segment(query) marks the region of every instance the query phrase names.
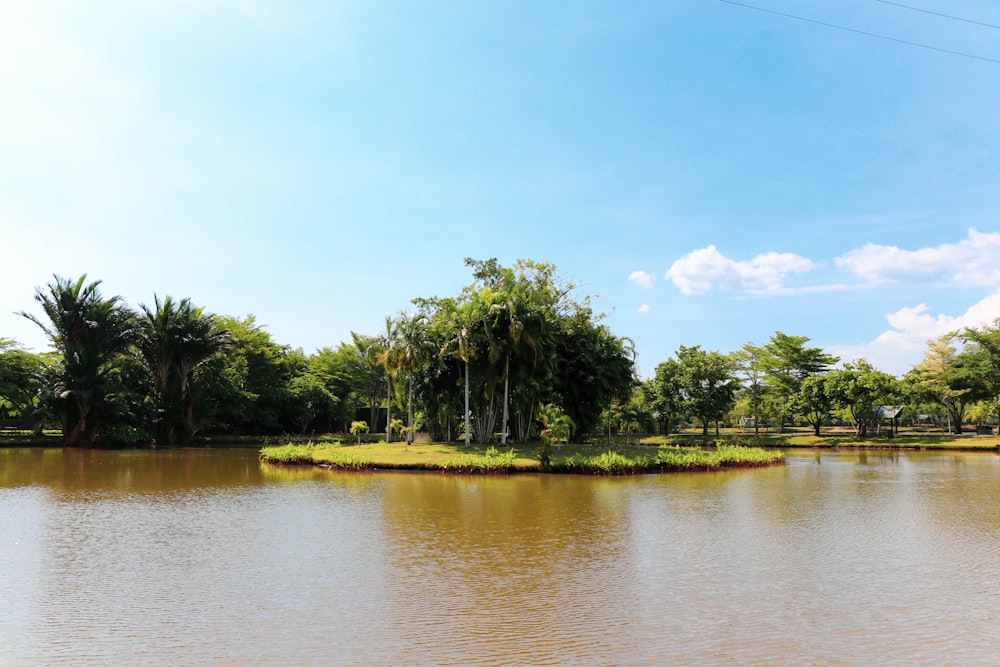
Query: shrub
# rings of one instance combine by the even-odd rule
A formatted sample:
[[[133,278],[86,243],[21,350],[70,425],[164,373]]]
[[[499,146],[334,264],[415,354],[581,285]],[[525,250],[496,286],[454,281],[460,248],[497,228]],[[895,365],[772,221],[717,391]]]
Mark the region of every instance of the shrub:
[[[446,471],[472,473],[470,472],[496,474],[509,472],[513,469],[516,453],[513,448],[503,453],[492,446],[480,454],[470,453],[446,462],[441,467]]]

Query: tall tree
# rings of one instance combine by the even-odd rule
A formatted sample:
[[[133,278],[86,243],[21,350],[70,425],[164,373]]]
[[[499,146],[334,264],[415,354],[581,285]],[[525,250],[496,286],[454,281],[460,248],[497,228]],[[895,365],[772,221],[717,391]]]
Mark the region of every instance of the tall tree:
[[[396,334],[395,324],[391,317],[385,317],[385,331],[381,338],[382,350],[376,360],[383,368],[386,380],[386,444],[391,442],[392,429],[390,427],[392,420],[391,406],[393,399],[394,380],[397,368],[393,361],[395,356]]]
[[[425,317],[420,314],[400,313],[387,327],[392,333],[385,351],[382,356],[383,365],[387,368],[387,375],[394,377],[403,375],[407,411],[407,445],[412,442],[414,425],[413,420],[413,394],[414,378],[420,364],[431,354],[433,345],[425,327]]]
[[[452,309],[447,314],[453,334],[446,342],[439,353],[441,357],[450,356],[461,361],[464,366],[464,380],[462,381],[464,397],[463,421],[464,427],[464,442],[466,447],[470,446],[471,432],[470,391],[470,363],[477,354],[477,350],[473,340],[472,326],[476,323],[474,304],[467,302],[460,305],[453,305]]]
[[[36,288],[35,301],[41,306],[45,319],[26,312],[19,313],[41,328],[59,354],[59,361],[43,394],[61,424],[65,444],[71,446],[90,446],[104,444],[114,421],[116,390],[120,388],[116,380],[116,368],[135,337],[135,316],[117,295],[106,299],[99,291],[100,280],[87,283],[85,274],[75,281],[57,276],[44,288]]]
[[[993,408],[997,426],[997,432],[1000,433],[1000,318],[993,320],[991,325],[976,329],[966,328],[960,337],[966,344],[966,351],[971,365],[979,376],[991,389]]]
[[[875,368],[865,359],[858,360],[844,364],[843,368],[829,372],[826,389],[836,402],[849,411],[858,435],[865,438],[870,428],[877,427],[880,414],[879,409],[882,405],[893,404],[899,400],[901,391],[896,378]]]
[[[503,414],[500,431],[502,440],[511,432],[516,440],[526,440],[539,405],[547,400],[552,387],[559,323],[579,306],[570,296],[574,285],[561,279],[552,264],[522,259],[517,260],[512,267],[503,267],[494,259],[479,261],[466,258],[466,264],[474,268],[474,277],[481,288],[477,293],[479,299],[487,304],[484,333],[487,339],[486,350],[494,360],[493,371],[486,374],[486,380],[503,381]]]
[[[595,323],[588,308],[583,308],[576,315],[563,319],[557,339],[553,394],[575,425],[574,441],[580,442],[586,434],[596,430],[603,412],[609,411],[614,401],[627,402],[636,383],[634,364],[634,347],[630,339],[616,336],[606,326]]]
[[[684,408],[684,398],[681,369],[680,365],[676,359],[670,358],[656,366],[653,378],[644,383],[645,390],[649,397],[649,404],[660,424],[664,435],[669,435],[670,431],[671,420],[681,415]]]
[[[371,432],[377,432],[379,423],[379,408],[386,381],[384,368],[378,361],[384,350],[384,342],[380,337],[359,334],[351,331],[353,345],[364,370],[364,396],[369,412],[369,423]]]
[[[690,347],[681,346],[676,354],[681,374],[681,384],[687,409],[702,421],[702,435],[707,437],[709,424],[713,422],[718,435],[718,422],[730,409],[733,405],[738,384],[734,376],[733,364],[731,358],[716,351],[706,352],[698,346]]]
[[[821,426],[831,414],[834,406],[834,399],[829,381],[829,377],[825,374],[815,374],[805,377],[799,385],[799,389],[795,397],[795,408],[802,413],[809,424],[813,427],[814,433],[817,437],[821,435]]]
[[[924,359],[912,370],[919,386],[923,388],[925,394],[942,405],[948,413],[949,429],[958,434],[962,434],[965,412],[970,405],[986,397],[989,391],[976,365],[974,355],[967,353],[959,353],[952,344],[955,334],[948,334],[928,341]]]
[[[227,354],[213,357],[198,369],[198,381],[210,388],[212,392],[207,392],[206,400],[215,403],[218,420],[233,430],[256,434],[279,432],[291,423],[285,411],[289,381],[304,371],[306,364],[305,356],[301,352],[277,343],[252,314],[244,318],[216,315],[215,322],[218,328],[229,332],[230,344]],[[213,392],[221,391],[221,396]]]
[[[491,440],[504,405],[500,433],[513,432],[519,440],[527,437],[539,405],[559,404],[576,425],[575,437],[581,437],[599,422],[601,413],[618,394],[627,400],[634,381],[633,349],[629,340],[613,336],[591,311],[588,298],[574,298],[572,284],[561,280],[551,264],[519,259],[512,267],[503,267],[494,259],[482,261],[466,259],[466,264],[473,268],[474,282],[464,288],[458,297],[415,299],[414,303],[429,319],[429,330],[440,348],[438,368],[426,370],[425,381],[436,385],[440,392],[448,381],[464,389],[455,413],[467,402],[471,418],[464,421],[475,428],[477,438],[484,442]],[[433,409],[441,416],[453,405],[449,402],[438,402]]]
[[[425,424],[434,439],[450,441],[458,424],[458,416],[461,412],[464,399],[464,368],[462,362],[452,355],[453,350],[451,345],[454,335],[453,320],[444,313],[452,313],[455,303],[453,299],[414,300],[418,306],[419,313],[423,318],[423,333],[429,354],[418,358],[414,376],[413,396],[421,407]]]
[[[734,353],[733,358],[735,370],[743,376],[743,384],[754,421],[754,429],[755,435],[759,435],[759,429],[764,410],[765,394],[767,387],[766,382],[768,365],[765,350],[759,346],[747,342],[740,350]]]
[[[348,432],[351,424],[358,419],[357,410],[362,407],[367,408],[366,393],[366,368],[357,347],[352,343],[341,343],[336,349],[325,347],[318,350],[307,358],[307,372],[321,381],[328,392],[337,399],[332,418],[341,432]]]
[[[805,347],[810,339],[804,336],[790,336],[777,330],[764,346],[760,360],[767,374],[767,383],[778,401],[779,415],[779,430],[783,428],[787,417],[794,407],[794,399],[803,380],[810,375],[823,372],[837,363],[838,358],[828,354],[818,347]]]
[[[40,431],[41,421],[37,412],[37,399],[41,374],[46,357],[23,350],[14,340],[0,338],[0,416],[5,416],[4,412],[10,412],[22,426]]]
[[[196,395],[192,384],[195,371],[214,356],[229,347],[229,333],[217,327],[213,316],[194,306],[188,298],[176,301],[168,295],[162,300],[154,294],[154,308],[140,304],[142,313],[137,326],[136,348],[152,382],[155,414],[155,438],[158,444],[170,446],[191,444],[202,423],[196,413]]]
[[[305,434],[310,425],[318,420],[328,422],[332,418],[338,402],[337,398],[330,393],[320,378],[307,372],[292,378],[289,382],[285,397],[286,404],[285,413],[288,419],[300,434]]]

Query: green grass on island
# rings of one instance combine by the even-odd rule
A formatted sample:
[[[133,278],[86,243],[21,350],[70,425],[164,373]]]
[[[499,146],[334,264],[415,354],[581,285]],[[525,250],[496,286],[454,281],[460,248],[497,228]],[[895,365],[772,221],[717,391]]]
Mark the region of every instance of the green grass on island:
[[[348,470],[398,469],[405,470],[438,470],[447,472],[496,474],[541,471],[542,467],[535,454],[539,444],[532,444],[502,447],[473,445],[467,448],[461,443],[416,443],[408,446],[403,442],[387,444],[383,441],[378,443],[356,444],[345,443],[291,444],[263,447],[260,460],[271,463],[315,465]],[[707,471],[728,468],[759,467],[779,464],[784,461],[784,452],[754,447],[721,444],[715,447],[681,446],[621,446],[567,445],[552,448],[550,471],[592,474],[627,474],[656,471]]]

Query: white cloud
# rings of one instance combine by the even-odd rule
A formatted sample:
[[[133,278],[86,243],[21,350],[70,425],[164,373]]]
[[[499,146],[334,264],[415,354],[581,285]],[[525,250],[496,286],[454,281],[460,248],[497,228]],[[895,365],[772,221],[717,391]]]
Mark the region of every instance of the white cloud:
[[[835,265],[853,272],[873,284],[888,283],[940,283],[953,284],[965,287],[994,287],[1000,285],[1000,265],[996,262],[1000,254],[1000,233],[981,233],[973,228],[969,230],[967,239],[958,242],[910,251],[893,246],[869,244],[835,258]]]
[[[642,304],[637,310],[638,313],[645,314],[649,312],[650,312],[650,306],[647,304]]]
[[[953,331],[990,325],[995,319],[1000,318],[1000,290],[973,305],[961,315],[931,314],[925,303],[912,307],[906,307],[885,316],[891,328],[881,334],[869,343],[851,346],[831,347],[830,352],[841,357],[842,362],[864,357],[882,370],[899,375],[903,374],[924,357],[927,341]]]
[[[631,273],[628,278],[630,280],[645,288],[652,288],[654,277],[646,272],[641,270],[636,270]]]
[[[787,275],[806,272],[816,267],[811,260],[791,253],[781,253],[771,252],[760,254],[748,261],[735,261],[722,255],[713,244],[705,248],[694,251],[675,261],[665,276],[684,294],[702,294],[713,288],[754,292],[777,292],[783,290],[783,280]]]

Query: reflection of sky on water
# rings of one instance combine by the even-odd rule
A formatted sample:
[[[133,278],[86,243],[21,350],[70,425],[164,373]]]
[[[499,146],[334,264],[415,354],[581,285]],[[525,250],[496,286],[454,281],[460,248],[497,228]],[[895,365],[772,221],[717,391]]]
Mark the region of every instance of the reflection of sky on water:
[[[261,465],[255,451],[103,452],[0,449],[0,634],[0,663],[103,664],[133,660],[144,664],[375,663],[748,663],[990,662],[998,638],[995,620],[1000,607],[1000,458],[993,454],[791,452],[786,466],[754,470],[612,478],[560,475],[485,477],[400,472],[356,473]]]

